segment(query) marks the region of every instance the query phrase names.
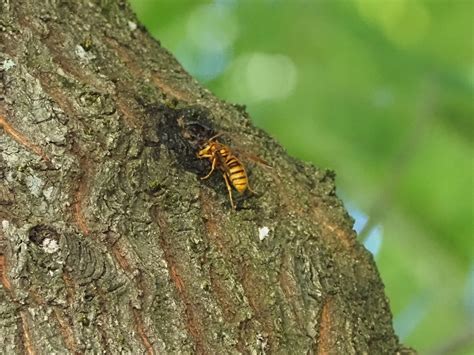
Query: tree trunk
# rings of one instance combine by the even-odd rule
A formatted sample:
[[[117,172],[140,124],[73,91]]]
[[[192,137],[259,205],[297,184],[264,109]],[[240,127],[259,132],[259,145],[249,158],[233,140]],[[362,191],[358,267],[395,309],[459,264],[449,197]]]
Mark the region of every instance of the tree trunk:
[[[390,310],[377,270],[369,253],[356,240],[352,220],[335,194],[334,174],[290,158],[268,135],[252,126],[244,108],[223,102],[201,87],[138,23],[124,1],[1,1],[0,6],[0,147],[0,217],[3,223],[0,232],[0,353],[37,354],[64,353],[186,353],[209,354],[241,353],[344,354],[388,354],[402,351],[392,327]],[[249,180],[256,193],[236,197],[237,210],[231,208],[223,175],[217,172],[203,181],[211,162],[195,157],[199,144],[217,132],[226,132],[218,140],[264,158],[273,168],[250,164],[243,154],[240,158],[250,174]]]

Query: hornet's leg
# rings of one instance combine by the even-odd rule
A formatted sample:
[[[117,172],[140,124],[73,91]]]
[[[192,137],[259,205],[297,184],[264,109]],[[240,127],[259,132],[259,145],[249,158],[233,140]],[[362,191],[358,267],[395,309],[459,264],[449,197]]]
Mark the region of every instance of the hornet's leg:
[[[256,194],[256,193],[250,186],[250,184],[248,180],[248,175],[246,175],[247,177],[247,188],[252,194]]]
[[[249,184],[248,183],[247,188],[251,193],[256,194],[256,192],[251,188]]]
[[[200,178],[203,180],[209,178],[215,169],[217,162],[217,158],[215,158],[212,160],[212,164],[210,172],[205,176]]]
[[[233,208],[234,209],[236,209],[236,207],[233,201],[232,193],[232,189],[227,176],[224,172],[223,176],[226,184],[226,186],[228,190],[230,201]]]

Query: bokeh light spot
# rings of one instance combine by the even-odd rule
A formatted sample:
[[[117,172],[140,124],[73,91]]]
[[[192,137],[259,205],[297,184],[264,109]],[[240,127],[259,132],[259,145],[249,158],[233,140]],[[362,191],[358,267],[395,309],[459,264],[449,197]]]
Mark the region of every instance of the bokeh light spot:
[[[205,51],[224,51],[232,46],[239,33],[237,20],[234,14],[229,8],[215,4],[198,6],[190,15],[187,24],[187,35],[193,45]]]
[[[253,53],[252,54],[243,56],[237,59],[232,74],[232,80],[234,88],[240,93],[241,99],[250,102],[255,102],[269,100],[276,100],[285,98],[291,95],[295,88],[297,83],[297,68],[293,61],[287,56],[281,54]]]

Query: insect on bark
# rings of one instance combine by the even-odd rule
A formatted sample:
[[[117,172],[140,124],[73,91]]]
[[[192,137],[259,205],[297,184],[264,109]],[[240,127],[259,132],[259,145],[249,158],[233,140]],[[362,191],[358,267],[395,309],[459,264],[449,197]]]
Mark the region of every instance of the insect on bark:
[[[245,167],[239,159],[235,156],[230,147],[217,141],[216,138],[222,134],[218,134],[210,138],[198,152],[197,157],[201,159],[209,159],[211,163],[211,169],[207,175],[200,179],[206,179],[210,177],[216,168],[221,171],[228,191],[231,204],[234,209],[236,208],[232,194],[232,186],[241,194],[247,189],[254,193],[254,191],[250,188],[248,178]]]

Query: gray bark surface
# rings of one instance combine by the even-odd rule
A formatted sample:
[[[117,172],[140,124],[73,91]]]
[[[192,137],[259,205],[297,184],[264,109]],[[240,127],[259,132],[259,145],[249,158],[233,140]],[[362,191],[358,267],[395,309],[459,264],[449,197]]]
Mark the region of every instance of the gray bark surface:
[[[140,26],[124,1],[1,1],[0,6],[0,175],[0,354],[96,353],[299,354],[392,354],[402,351],[392,327],[391,312],[372,256],[357,242],[352,221],[335,193],[334,174],[289,157],[271,137],[252,126],[244,109],[219,100],[201,86]],[[216,132],[228,132],[221,140],[264,158],[274,167],[270,169],[246,162],[255,194],[237,198],[238,210],[231,209],[222,175],[216,172],[209,180],[199,180],[209,170],[209,161],[199,161],[188,128],[202,124]],[[269,227],[269,235],[260,241],[258,228]]]

